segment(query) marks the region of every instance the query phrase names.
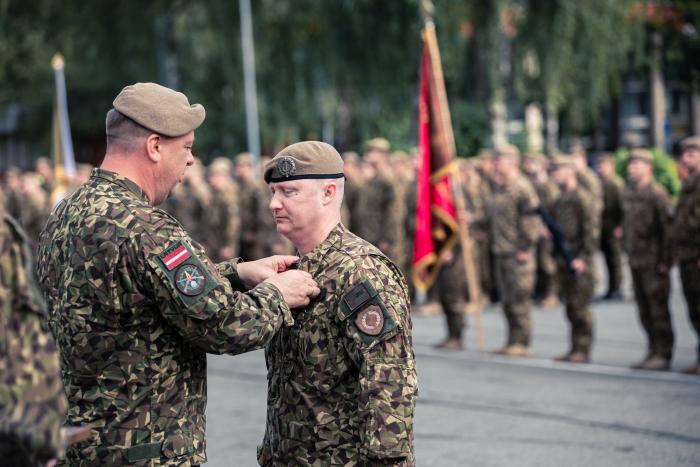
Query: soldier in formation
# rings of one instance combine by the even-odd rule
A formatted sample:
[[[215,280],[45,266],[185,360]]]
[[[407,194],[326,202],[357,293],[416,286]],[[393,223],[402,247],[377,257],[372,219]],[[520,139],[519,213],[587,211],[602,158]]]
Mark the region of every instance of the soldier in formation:
[[[600,249],[604,256],[608,275],[608,282],[607,291],[603,298],[607,300],[618,300],[623,298],[621,290],[622,274],[621,242],[622,232],[622,195],[624,183],[615,170],[615,160],[611,154],[604,154],[598,158],[596,168],[601,180],[603,196],[603,207],[601,217]]]
[[[379,249],[350,232],[340,221],[344,180],[342,159],[336,150],[326,143],[309,141],[294,144],[282,150],[266,165],[264,178],[271,188],[270,206],[279,231],[292,242],[300,254],[299,269],[310,273],[324,291],[319,298],[298,312],[293,327],[282,328],[267,346],[265,353],[269,377],[267,422],[264,439],[258,450],[258,461],[262,466],[313,465],[373,465],[414,466],[413,419],[417,394],[417,379],[411,333],[408,290],[399,268]]]

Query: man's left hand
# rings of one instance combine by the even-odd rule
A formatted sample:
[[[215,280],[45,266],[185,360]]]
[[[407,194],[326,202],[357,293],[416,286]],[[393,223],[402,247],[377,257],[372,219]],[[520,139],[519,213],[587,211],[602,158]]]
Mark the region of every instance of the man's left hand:
[[[237,265],[237,272],[240,279],[247,288],[251,288],[263,281],[281,272],[288,270],[295,262],[299,260],[298,256],[284,255],[275,255],[254,261],[244,262]]]

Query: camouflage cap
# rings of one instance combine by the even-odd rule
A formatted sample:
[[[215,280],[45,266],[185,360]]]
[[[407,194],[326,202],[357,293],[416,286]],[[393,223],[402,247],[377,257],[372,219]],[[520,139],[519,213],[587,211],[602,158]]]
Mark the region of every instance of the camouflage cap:
[[[327,179],[344,178],[343,161],[337,150],[329,144],[317,141],[304,141],[287,146],[283,149],[271,160],[265,165],[264,178],[266,183],[287,181],[303,179]]]
[[[653,161],[653,155],[650,150],[641,148],[635,148],[630,151],[628,161],[636,160],[640,160],[651,164]]]
[[[184,135],[199,127],[205,119],[205,108],[199,104],[191,105],[184,94],[154,83],[137,83],[125,87],[113,101],[114,109],[146,128],[160,134],[170,137],[175,137]]]
[[[388,140],[384,138],[378,137],[377,138],[373,138],[367,141],[365,145],[366,150],[374,149],[386,152],[390,151],[390,144]]]
[[[575,168],[575,164],[572,156],[561,154],[559,154],[551,158],[550,163],[550,167],[553,169],[568,167]]]
[[[507,144],[495,149],[494,156],[498,158],[504,157],[511,158],[516,160],[520,160],[520,151],[515,145]]]
[[[692,148],[700,150],[700,136],[691,136],[682,140],[680,144],[680,147],[682,151],[687,149],[691,149]]]

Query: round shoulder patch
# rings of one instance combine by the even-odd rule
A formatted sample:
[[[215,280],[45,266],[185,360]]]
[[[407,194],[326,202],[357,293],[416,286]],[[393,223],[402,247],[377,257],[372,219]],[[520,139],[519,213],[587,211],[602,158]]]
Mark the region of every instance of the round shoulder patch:
[[[279,159],[276,165],[277,169],[281,176],[285,177],[289,177],[293,175],[296,170],[296,165],[295,160],[289,157],[285,156]]]
[[[203,292],[207,283],[206,277],[202,270],[199,266],[192,264],[185,264],[178,268],[175,274],[175,284],[177,289],[183,294],[189,296],[196,296]]]
[[[383,331],[384,325],[384,316],[380,307],[376,305],[371,305],[358,313],[355,322],[356,325],[359,330],[364,333],[371,336],[377,336]]]

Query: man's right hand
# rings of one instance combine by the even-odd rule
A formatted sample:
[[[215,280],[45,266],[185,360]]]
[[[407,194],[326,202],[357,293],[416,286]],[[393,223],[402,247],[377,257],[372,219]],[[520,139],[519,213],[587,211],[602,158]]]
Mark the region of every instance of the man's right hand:
[[[284,300],[290,308],[298,308],[303,307],[309,304],[312,297],[316,296],[320,293],[320,289],[309,273],[305,271],[293,270],[289,270],[267,278],[264,282],[272,284],[278,288],[282,293]]]

